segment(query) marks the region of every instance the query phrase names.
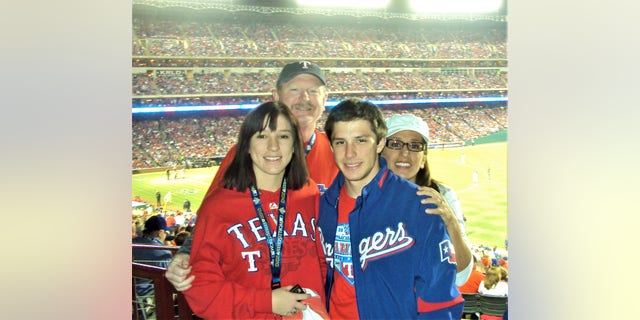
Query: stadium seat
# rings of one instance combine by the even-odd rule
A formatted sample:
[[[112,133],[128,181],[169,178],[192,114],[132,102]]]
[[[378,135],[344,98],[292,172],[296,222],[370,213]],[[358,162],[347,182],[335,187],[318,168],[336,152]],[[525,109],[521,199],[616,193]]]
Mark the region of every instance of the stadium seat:
[[[481,315],[488,315],[498,317],[502,317],[504,314],[508,306],[508,297],[498,297],[482,295],[478,295],[479,297],[479,310]]]
[[[465,301],[463,309],[463,319],[478,319],[479,315],[479,294],[462,293],[462,296]]]

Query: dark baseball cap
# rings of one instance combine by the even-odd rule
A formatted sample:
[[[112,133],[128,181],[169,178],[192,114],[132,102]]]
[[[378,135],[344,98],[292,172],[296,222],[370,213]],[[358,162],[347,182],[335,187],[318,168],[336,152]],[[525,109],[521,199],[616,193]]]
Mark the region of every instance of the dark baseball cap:
[[[144,230],[148,232],[151,232],[161,230],[170,230],[167,225],[167,224],[166,220],[162,217],[157,215],[154,215],[147,219],[145,223]]]
[[[321,81],[323,85],[326,85],[326,81],[323,72],[318,65],[315,64],[308,61],[300,61],[296,62],[290,63],[284,66],[281,72],[277,81],[277,87],[279,87],[284,83],[292,79],[296,76],[300,74],[310,74],[315,76]]]

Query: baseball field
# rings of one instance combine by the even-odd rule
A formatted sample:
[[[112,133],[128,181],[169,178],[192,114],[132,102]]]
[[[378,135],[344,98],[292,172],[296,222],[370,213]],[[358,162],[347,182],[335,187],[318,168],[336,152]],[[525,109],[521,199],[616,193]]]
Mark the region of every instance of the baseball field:
[[[466,229],[469,240],[472,244],[503,247],[507,236],[507,142],[499,142],[458,148],[430,149],[428,155],[428,160],[433,177],[450,186],[456,190],[461,203],[466,220]],[[177,210],[182,210],[182,205],[185,199],[190,199],[192,212],[199,208],[203,197],[218,168],[218,167],[185,170],[184,177],[179,176],[175,180],[173,174],[169,180],[165,172],[137,174],[132,176],[132,198],[138,196],[147,203],[155,204],[155,194],[159,190],[163,198],[167,192],[171,192],[172,198],[167,208]]]

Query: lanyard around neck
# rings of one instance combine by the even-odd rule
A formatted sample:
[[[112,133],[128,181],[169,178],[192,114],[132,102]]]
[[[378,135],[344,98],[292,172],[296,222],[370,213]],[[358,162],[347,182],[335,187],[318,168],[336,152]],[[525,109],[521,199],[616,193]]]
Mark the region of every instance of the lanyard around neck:
[[[311,137],[310,138],[309,142],[305,148],[304,150],[305,154],[305,156],[309,153],[313,146],[315,142],[316,138],[316,134],[315,129]]]
[[[256,213],[261,223],[269,249],[272,278],[272,289],[280,288],[280,276],[282,261],[282,251],[284,232],[284,226],[286,206],[286,197],[287,193],[286,182],[286,176],[282,181],[278,212],[278,217],[276,227],[275,241],[262,207],[262,205],[257,188],[253,185],[250,186],[251,194]]]

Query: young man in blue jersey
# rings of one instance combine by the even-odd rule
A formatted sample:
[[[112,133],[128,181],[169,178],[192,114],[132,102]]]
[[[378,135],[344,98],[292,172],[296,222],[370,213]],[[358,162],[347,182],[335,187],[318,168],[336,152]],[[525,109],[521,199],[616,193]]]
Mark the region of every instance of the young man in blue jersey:
[[[333,183],[321,198],[318,223],[329,268],[327,275],[326,292],[330,317],[337,319],[371,318],[402,319],[420,318],[425,319],[461,319],[463,300],[455,285],[456,267],[454,250],[442,219],[437,216],[424,214],[429,205],[421,204],[416,185],[394,174],[387,167],[386,161],[378,155],[385,146],[386,126],[381,110],[372,103],[356,99],[344,100],[331,110],[325,125],[325,131],[330,140],[335,162],[340,171]]]

